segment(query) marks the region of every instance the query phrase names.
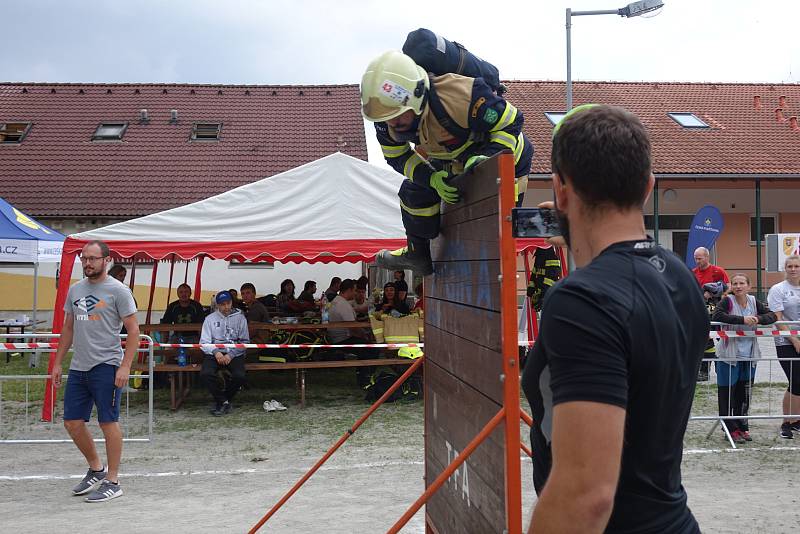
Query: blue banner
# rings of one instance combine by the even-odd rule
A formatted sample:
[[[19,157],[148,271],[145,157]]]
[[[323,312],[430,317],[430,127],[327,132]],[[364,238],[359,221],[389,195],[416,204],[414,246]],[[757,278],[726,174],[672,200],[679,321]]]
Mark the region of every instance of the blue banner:
[[[698,210],[691,223],[688,239],[688,243],[685,262],[687,266],[691,269],[696,266],[694,259],[694,251],[699,247],[704,247],[711,250],[722,232],[724,225],[722,215],[716,207],[707,205]]]

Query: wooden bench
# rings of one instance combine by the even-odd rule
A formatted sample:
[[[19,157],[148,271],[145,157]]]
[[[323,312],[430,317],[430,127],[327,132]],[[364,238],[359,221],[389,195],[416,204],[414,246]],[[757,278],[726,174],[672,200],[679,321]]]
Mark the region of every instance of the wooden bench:
[[[299,394],[301,408],[305,408],[305,370],[310,369],[337,368],[392,365],[410,365],[415,361],[407,358],[380,358],[376,359],[319,361],[311,361],[276,363],[254,362],[245,364],[246,372],[282,370],[295,370],[296,384]],[[169,372],[170,392],[170,410],[177,410],[188,396],[191,388],[190,380],[186,373],[198,373],[201,369],[201,364],[193,364],[182,366],[171,363],[154,365],[154,372]],[[131,370],[147,372],[147,366],[143,364],[134,364]]]

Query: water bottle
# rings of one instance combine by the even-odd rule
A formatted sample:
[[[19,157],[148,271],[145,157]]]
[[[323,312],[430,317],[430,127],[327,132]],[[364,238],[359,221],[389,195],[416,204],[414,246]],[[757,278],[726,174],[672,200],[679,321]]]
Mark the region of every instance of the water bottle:
[[[320,307],[321,319],[323,323],[329,323],[328,303],[327,298],[324,291],[320,299]]]
[[[187,365],[188,361],[186,347],[179,347],[177,357],[177,363],[179,367],[183,367]],[[179,343],[182,344],[184,343],[184,340],[181,336],[179,339]]]

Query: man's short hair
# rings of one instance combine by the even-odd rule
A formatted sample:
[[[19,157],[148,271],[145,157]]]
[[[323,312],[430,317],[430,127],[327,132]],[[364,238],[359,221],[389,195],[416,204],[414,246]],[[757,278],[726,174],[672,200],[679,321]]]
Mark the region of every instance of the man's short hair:
[[[635,115],[619,107],[603,105],[597,105],[580,111],[564,118],[553,138],[551,162],[553,172],[558,174],[563,182],[568,179],[584,203],[591,207],[629,209],[643,206],[651,172],[651,145],[645,128]]]
[[[182,289],[180,288],[185,288],[190,290],[191,292],[191,288],[188,283],[181,283],[178,287],[177,285],[176,291]]]
[[[332,278],[330,284],[331,287],[337,284],[337,283],[341,283],[342,279],[341,278],[337,276]]]
[[[355,287],[355,281],[351,279],[346,279],[341,282],[341,283],[339,287],[339,292],[340,294],[345,292]]]
[[[84,247],[89,246],[95,245],[99,247],[101,251],[102,257],[106,257],[110,255],[110,250],[107,244],[100,240],[91,240],[84,245]]]
[[[356,280],[355,284],[357,289],[364,290],[366,290],[368,286],[368,282],[363,277]]]
[[[115,264],[109,269],[107,274],[112,277],[117,278],[115,277],[119,274],[123,274],[123,277],[126,273],[127,275],[127,270],[124,266],[119,264]]]
[[[249,282],[248,282],[241,284],[240,291],[244,291],[245,289],[249,289],[253,291],[255,294],[256,290],[254,284]]]
[[[304,291],[310,291],[312,287],[316,286],[316,281],[312,280],[309,280],[304,283]]]

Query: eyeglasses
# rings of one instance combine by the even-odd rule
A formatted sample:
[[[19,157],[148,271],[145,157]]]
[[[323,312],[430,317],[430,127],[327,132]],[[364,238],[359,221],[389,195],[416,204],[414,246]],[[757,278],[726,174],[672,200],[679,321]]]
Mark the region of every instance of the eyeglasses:
[[[80,260],[82,263],[93,262],[98,261],[96,260],[101,260],[107,257],[107,256],[96,257],[90,256],[80,256]]]

